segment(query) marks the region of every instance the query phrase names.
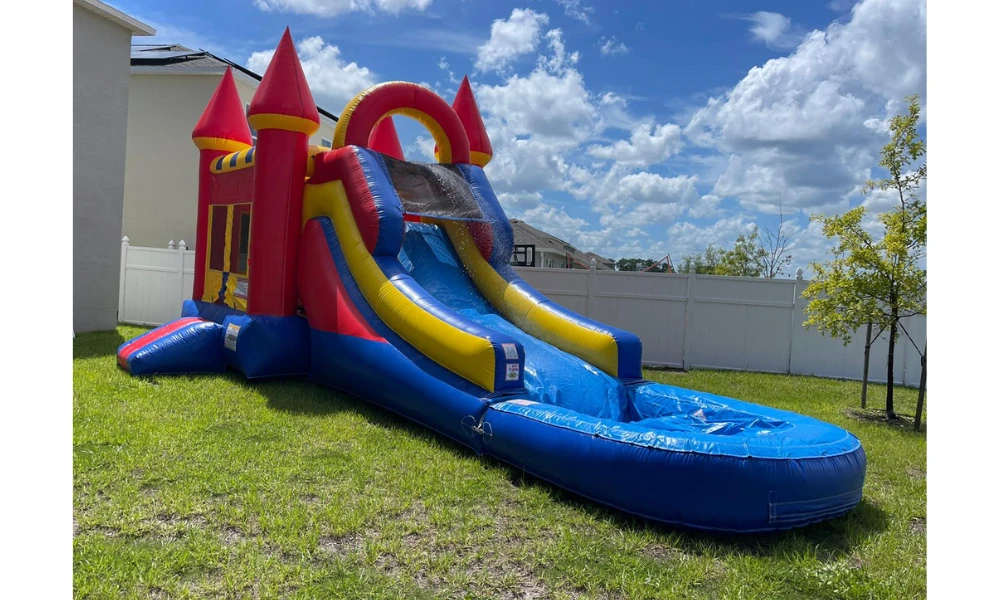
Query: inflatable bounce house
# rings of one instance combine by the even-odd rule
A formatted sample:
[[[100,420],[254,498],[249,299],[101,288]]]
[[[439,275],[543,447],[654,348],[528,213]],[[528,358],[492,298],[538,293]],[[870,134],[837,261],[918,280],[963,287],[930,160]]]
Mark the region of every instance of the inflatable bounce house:
[[[566,310],[532,288],[511,269],[512,228],[482,168],[491,160],[492,149],[467,78],[451,106],[429,89],[405,81],[379,84],[359,94],[342,110],[331,149],[309,146],[308,137],[318,129],[319,116],[287,29],[245,116],[231,73],[225,74],[192,135],[200,154],[194,297],[184,303],[182,317],[123,344],[116,355],[120,366],[134,375],[240,370],[247,378],[304,376],[408,417],[457,442],[590,499],[655,521],[718,532],[763,532],[800,526],[844,514],[861,500],[867,458],[857,438],[840,428],[802,415],[643,380],[639,337]],[[436,142],[436,165],[405,161],[391,120],[393,114],[411,117],[427,127]],[[247,122],[258,132],[254,146]]]

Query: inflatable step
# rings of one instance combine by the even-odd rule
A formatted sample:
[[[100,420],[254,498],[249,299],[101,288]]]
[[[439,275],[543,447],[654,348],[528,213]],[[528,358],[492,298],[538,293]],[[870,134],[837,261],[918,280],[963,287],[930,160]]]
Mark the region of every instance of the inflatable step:
[[[224,355],[224,328],[221,324],[195,317],[187,317],[170,322],[131,340],[118,347],[117,358],[120,366],[133,375],[164,374],[206,372],[223,372],[227,366]]]

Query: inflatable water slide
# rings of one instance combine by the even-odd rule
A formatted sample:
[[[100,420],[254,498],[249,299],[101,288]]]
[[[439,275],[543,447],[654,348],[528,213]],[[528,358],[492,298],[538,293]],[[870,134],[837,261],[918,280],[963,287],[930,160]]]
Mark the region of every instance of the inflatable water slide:
[[[806,525],[846,513],[861,500],[867,457],[857,438],[841,428],[802,415],[643,379],[641,342],[637,335],[587,318],[559,306],[528,285],[510,266],[513,244],[512,228],[483,170],[493,154],[467,78],[451,106],[425,87],[400,81],[376,85],[353,98],[339,118],[332,149],[307,145],[320,120],[287,29],[249,109],[249,123],[259,132],[255,147],[230,72],[225,75],[192,135],[200,157],[195,289],[178,319],[123,344],[116,359],[132,375],[238,370],[248,377],[307,377],[403,415],[481,454],[489,455],[591,500],[663,523],[720,532],[764,532]],[[417,119],[434,135],[437,164],[405,161],[392,124],[393,114]]]

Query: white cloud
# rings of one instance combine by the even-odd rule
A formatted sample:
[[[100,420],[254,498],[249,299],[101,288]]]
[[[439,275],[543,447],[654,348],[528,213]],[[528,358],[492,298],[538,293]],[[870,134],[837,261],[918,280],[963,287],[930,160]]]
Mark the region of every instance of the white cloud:
[[[548,23],[548,15],[527,9],[514,8],[508,20],[498,19],[492,23],[490,39],[478,48],[474,67],[480,71],[501,70],[507,67],[512,60],[521,55],[535,51],[540,40],[541,27]]]
[[[395,15],[406,9],[423,10],[430,6],[433,0],[254,0],[253,4],[265,12],[285,12],[326,17],[332,17],[346,12],[361,11],[372,13],[381,12]]]
[[[602,56],[615,56],[627,54],[629,50],[625,43],[617,40],[615,36],[608,38],[601,38],[599,41],[600,52]]]
[[[591,145],[587,151],[590,155],[603,160],[609,160],[636,166],[648,166],[662,162],[679,151],[682,145],[682,136],[680,127],[674,124],[659,124],[654,127],[646,122],[638,125],[632,130],[630,140],[619,140],[609,145]]]
[[[315,36],[303,40],[297,44],[297,49],[305,75],[317,104],[336,114],[354,95],[376,83],[375,75],[366,67],[359,66],[356,62],[345,62],[338,47],[325,43],[321,37]],[[274,55],[274,49],[253,52],[247,62],[247,67],[256,72],[263,74]]]
[[[688,215],[693,218],[706,218],[719,216],[723,212],[719,207],[722,198],[713,194],[705,194],[689,208]]]
[[[618,178],[616,191],[612,192],[609,197],[612,201],[621,202],[627,202],[634,201],[660,203],[677,203],[691,201],[696,194],[695,184],[697,180],[696,176],[683,175],[674,177],[666,177],[646,171],[641,171]]]
[[[453,84],[457,84],[461,82],[454,74],[454,73],[451,69],[449,62],[447,61],[445,57],[440,57],[438,64],[438,68],[448,74],[449,82]]]
[[[770,48],[793,48],[801,38],[792,32],[792,23],[789,18],[779,13],[764,11],[759,11],[745,18],[752,23],[750,31],[755,40],[762,42]]]
[[[669,227],[666,233],[667,240],[673,256],[679,264],[682,255],[700,253],[708,246],[714,244],[726,247],[731,247],[737,236],[744,233],[753,225],[753,221],[746,215],[736,215],[732,217],[718,220],[706,226],[700,226],[690,222],[682,222],[676,223]]]
[[[566,15],[582,22],[586,24],[590,24],[590,16],[595,12],[595,8],[591,6],[585,5],[579,0],[555,0],[555,2],[564,8]]]
[[[540,205],[522,212],[523,220],[536,227],[563,239],[573,238],[575,233],[588,224],[585,220],[568,215],[563,209],[550,206]]]
[[[787,209],[822,210],[843,209],[857,184],[867,178],[885,137],[882,121],[902,108],[900,103],[907,94],[926,92],[926,8],[923,0],[865,0],[854,7],[849,23],[833,22],[825,31],[810,32],[791,55],[770,60],[760,67],[754,67],[737,85],[696,112],[683,132],[691,141],[729,157],[727,166],[711,193],[724,197],[736,197],[744,207],[772,211],[780,197]]]
[[[509,212],[513,211],[513,214],[520,214],[521,211],[537,207],[542,204],[543,195],[538,191],[532,192],[522,191],[517,193],[501,192],[497,194],[498,199],[502,206]]]
[[[502,84],[494,86],[482,85],[476,91],[482,109],[489,113],[497,127],[491,128],[491,138],[509,136],[527,136],[567,140],[578,142],[587,138],[595,132],[597,112],[586,89],[582,75],[575,68],[559,73],[554,73],[543,68],[537,68],[526,76],[514,75]]]

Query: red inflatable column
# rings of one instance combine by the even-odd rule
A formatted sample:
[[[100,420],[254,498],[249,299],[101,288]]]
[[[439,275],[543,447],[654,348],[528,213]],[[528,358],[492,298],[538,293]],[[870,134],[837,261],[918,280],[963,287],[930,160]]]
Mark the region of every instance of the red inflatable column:
[[[208,207],[211,201],[212,178],[211,165],[218,158],[229,153],[243,150],[251,146],[252,137],[244,115],[243,108],[233,77],[232,70],[228,67],[192,133],[193,142],[200,151],[198,200],[196,228],[193,299],[201,300],[204,295],[208,216]]]
[[[250,231],[248,314],[290,316],[296,313],[297,306],[296,271],[298,262],[304,182],[306,175],[309,136],[319,129],[319,114],[309,88],[287,27],[249,107],[249,122],[258,132],[254,161],[255,172]]]

